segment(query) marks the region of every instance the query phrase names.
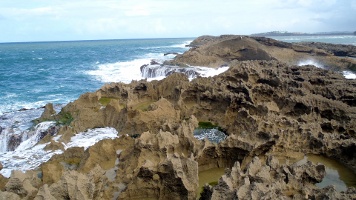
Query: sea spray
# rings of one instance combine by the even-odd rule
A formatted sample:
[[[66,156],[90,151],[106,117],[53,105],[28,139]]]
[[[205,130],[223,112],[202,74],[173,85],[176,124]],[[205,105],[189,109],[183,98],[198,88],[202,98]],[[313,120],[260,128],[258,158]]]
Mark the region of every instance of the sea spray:
[[[24,171],[28,170],[35,169],[43,163],[48,161],[53,155],[63,153],[63,150],[56,150],[50,151],[44,150],[45,146],[49,143],[41,144],[35,144],[38,137],[41,132],[45,131],[45,127],[53,125],[52,122],[45,122],[36,128],[39,129],[27,140],[22,143],[15,151],[7,152],[0,152],[0,161],[4,167],[0,172],[4,177],[10,177],[12,170],[17,170]],[[85,149],[104,139],[112,139],[118,137],[118,132],[114,128],[109,127],[105,128],[90,129],[85,132],[81,132],[72,137],[70,141],[66,144],[62,143],[65,147],[65,149],[73,147],[84,147]],[[52,137],[52,140],[59,142],[61,136],[60,135]]]
[[[162,79],[171,74],[176,72],[185,74],[191,80],[195,78],[200,76],[203,77],[210,77],[221,74],[222,73],[229,69],[229,66],[227,66],[221,67],[216,69],[214,68],[195,66],[180,67],[176,66],[162,65],[143,65],[140,70],[141,70],[142,77],[152,79]]]
[[[324,69],[324,66],[318,62],[314,60],[310,59],[306,60],[299,61],[297,65],[299,66],[312,65],[318,68],[320,68]]]
[[[348,79],[356,79],[356,74],[350,71],[343,71],[342,73],[345,78]]]
[[[23,142],[14,150],[16,151],[20,151],[28,149],[34,146],[38,143],[40,139],[42,139],[45,134],[48,134],[50,128],[54,127],[56,123],[57,122],[51,121],[47,121],[45,122],[39,123],[39,124],[35,126],[34,131],[30,131],[26,132],[22,135],[22,140]]]

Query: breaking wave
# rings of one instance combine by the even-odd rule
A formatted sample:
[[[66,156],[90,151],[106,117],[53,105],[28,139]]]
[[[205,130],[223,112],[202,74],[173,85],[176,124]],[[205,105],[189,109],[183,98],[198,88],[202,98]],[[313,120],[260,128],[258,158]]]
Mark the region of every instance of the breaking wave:
[[[43,132],[48,130],[52,126],[54,125],[54,122],[44,122],[37,125],[31,136],[30,136],[17,147],[14,151],[0,152],[0,161],[4,167],[0,172],[4,177],[10,177],[12,170],[17,170],[24,171],[28,170],[35,169],[43,163],[48,161],[53,155],[63,153],[63,150],[45,150],[45,146],[50,143],[41,144],[37,144]],[[113,139],[118,137],[118,132],[114,128],[108,127],[104,128],[90,129],[85,132],[81,132],[72,137],[70,141],[66,144],[62,143],[66,149],[72,147],[83,147],[85,149],[104,139]],[[58,142],[61,136],[60,135],[53,137],[54,141]]]
[[[324,66],[318,62],[314,60],[310,60],[312,59],[308,60],[299,61],[297,65],[299,66],[312,65],[317,66],[315,67],[320,68],[324,69]]]

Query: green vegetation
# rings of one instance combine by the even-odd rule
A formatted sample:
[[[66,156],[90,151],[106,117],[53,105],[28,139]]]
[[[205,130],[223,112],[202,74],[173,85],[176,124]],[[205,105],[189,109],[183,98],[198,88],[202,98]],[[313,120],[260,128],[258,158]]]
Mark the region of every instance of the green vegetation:
[[[59,113],[59,119],[57,121],[57,125],[69,125],[74,119],[72,115],[70,114],[72,113],[67,112],[61,113],[63,112]]]
[[[209,182],[209,185],[214,186],[216,186],[218,183],[218,181],[212,181],[214,182]]]
[[[110,102],[111,100],[116,99],[117,101],[117,98],[103,97],[102,96],[99,100],[99,103],[103,105],[103,106],[107,106]]]
[[[198,128],[196,129],[218,129],[220,131],[225,133],[226,131],[224,129],[217,125],[215,125],[210,122],[199,122],[198,124]]]

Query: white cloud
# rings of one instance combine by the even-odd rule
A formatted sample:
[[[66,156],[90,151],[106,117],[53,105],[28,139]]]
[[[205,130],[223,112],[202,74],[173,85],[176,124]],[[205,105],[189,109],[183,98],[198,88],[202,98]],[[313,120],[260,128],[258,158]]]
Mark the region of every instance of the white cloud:
[[[11,18],[19,20],[27,19],[33,17],[55,17],[57,16],[59,12],[51,7],[40,7],[36,8],[32,8],[28,9],[22,8],[16,8],[2,9],[2,12],[7,18]]]
[[[198,0],[194,1],[184,0],[148,0],[144,1],[136,0],[125,1],[119,0],[33,0],[14,0],[10,1],[0,1],[0,27],[10,27],[5,31],[0,31],[0,37],[4,40],[23,40],[33,37],[42,37],[44,41],[63,36],[63,39],[95,39],[118,38],[147,37],[165,37],[198,36],[204,34],[246,34],[277,30],[308,32],[328,31],[333,29],[342,30],[350,30],[352,24],[356,24],[356,0],[271,0],[267,1],[263,0],[238,1],[234,0]]]

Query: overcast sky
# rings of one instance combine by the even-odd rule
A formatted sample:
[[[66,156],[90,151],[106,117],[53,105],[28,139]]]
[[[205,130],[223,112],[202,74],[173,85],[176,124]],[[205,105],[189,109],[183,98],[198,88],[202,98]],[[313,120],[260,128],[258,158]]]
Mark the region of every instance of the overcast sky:
[[[0,42],[35,41],[80,40],[107,39],[146,38],[183,37],[194,37],[202,35],[241,34],[248,34],[271,31],[312,32],[335,31],[356,31],[356,0],[128,0],[124,1],[120,0],[0,0]]]

